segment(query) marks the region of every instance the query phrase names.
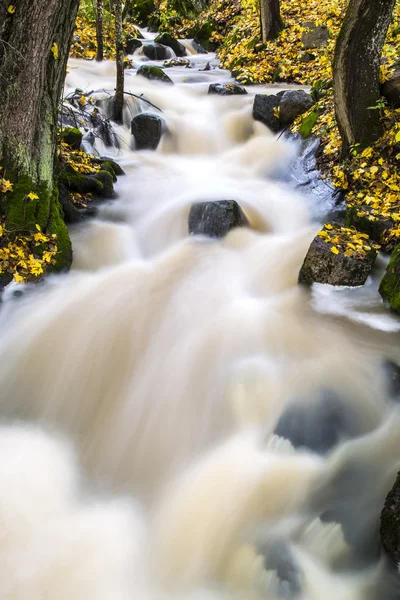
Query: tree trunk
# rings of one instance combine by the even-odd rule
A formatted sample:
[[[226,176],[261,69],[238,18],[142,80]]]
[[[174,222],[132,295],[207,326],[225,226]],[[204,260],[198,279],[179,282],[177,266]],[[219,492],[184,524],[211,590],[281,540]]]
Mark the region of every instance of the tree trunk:
[[[54,173],[56,158],[56,133],[58,108],[64,81],[69,50],[77,12],[79,0],[29,0],[7,1],[0,8],[0,161],[4,167],[3,174],[13,182],[13,192],[0,195],[1,208],[6,217],[6,228],[11,231],[35,230],[37,224],[44,231],[57,234],[57,268],[65,267],[72,258],[68,232],[61,216],[57,187],[54,183]],[[31,192],[36,193],[40,199],[30,199],[26,196]]]
[[[118,123],[122,123],[123,119],[124,91],[124,50],[123,41],[122,18],[122,0],[114,0],[115,12],[115,27],[116,49],[116,90],[113,105],[113,119]]]
[[[333,67],[335,106],[336,117],[343,144],[342,151],[344,156],[348,153],[351,145],[358,143],[361,148],[370,145],[382,135],[383,129],[380,119],[380,111],[369,108],[376,106],[381,96],[379,80],[380,62],[383,46],[396,0],[350,0],[340,33],[337,40]]]
[[[96,26],[97,48],[96,61],[100,62],[103,61],[104,55],[103,32],[103,22],[104,18],[103,5],[103,0],[97,0],[96,22]]]
[[[261,37],[263,42],[276,38],[281,30],[283,25],[280,13],[280,0],[260,0],[260,10],[261,32]]]

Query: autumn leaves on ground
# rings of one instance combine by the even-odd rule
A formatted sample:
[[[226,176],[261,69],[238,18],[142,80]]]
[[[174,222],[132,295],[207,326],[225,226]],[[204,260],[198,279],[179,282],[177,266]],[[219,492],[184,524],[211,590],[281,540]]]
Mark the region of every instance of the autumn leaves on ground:
[[[360,149],[356,143],[344,161],[341,157],[341,140],[335,119],[332,78],[332,65],[336,41],[348,4],[348,0],[293,2],[289,0],[281,0],[282,29],[276,38],[263,44],[260,38],[259,3],[255,0],[216,0],[196,15],[178,0],[148,0],[140,3],[126,3],[132,9],[123,22],[125,40],[139,35],[134,23],[149,24],[161,31],[167,31],[180,38],[197,38],[209,49],[216,49],[223,67],[230,70],[238,82],[248,84],[271,82],[295,83],[310,86],[314,105],[308,112],[300,116],[291,127],[291,132],[305,136],[316,135],[322,140],[318,160],[322,178],[328,178],[333,185],[345,192],[348,210],[345,224],[326,223],[319,236],[332,254],[357,259],[380,247],[384,251],[391,252],[400,241],[400,109],[389,105],[384,98],[369,110],[378,112],[384,125],[384,135],[373,145]],[[0,270],[17,281],[28,281],[40,277],[55,260],[57,253],[57,238],[42,232],[38,224],[30,231],[15,236],[4,220],[0,224]],[[71,52],[72,56],[92,60],[96,57],[96,26],[92,2],[84,0],[80,6]],[[400,2],[396,2],[381,61],[381,84],[391,77],[400,63]],[[98,173],[100,167],[60,140],[59,154],[62,165],[78,173],[82,171],[77,162],[91,173]],[[114,26],[113,14],[107,12],[104,23],[104,58],[115,59]],[[325,37],[323,43],[308,47],[304,41],[308,31],[322,27]],[[12,192],[13,185],[4,169],[0,173],[0,193]],[[84,206],[91,196],[74,191],[70,193],[70,199],[76,206]],[[38,197],[33,189],[23,198],[27,206]],[[56,61],[59,47],[53,45],[51,51]],[[9,4],[7,11],[11,14],[15,5]],[[87,99],[82,95],[82,110]]]

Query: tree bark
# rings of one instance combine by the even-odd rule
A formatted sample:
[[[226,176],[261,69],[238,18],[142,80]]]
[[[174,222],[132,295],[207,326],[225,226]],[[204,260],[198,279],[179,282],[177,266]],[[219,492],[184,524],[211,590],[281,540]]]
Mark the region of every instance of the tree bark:
[[[118,123],[123,123],[124,90],[124,48],[123,41],[122,18],[122,0],[114,0],[115,16],[115,27],[116,49],[116,90],[113,103],[113,119]]]
[[[60,222],[60,208],[54,182],[54,172],[56,156],[56,133],[58,108],[64,82],[69,51],[79,0],[19,0],[15,2],[7,0],[0,7],[0,159],[7,177],[14,182],[14,193],[0,198],[3,212],[6,216],[8,226],[18,230],[35,227],[37,223],[45,230],[54,232],[59,226],[67,246],[69,242],[68,234]],[[25,201],[29,190],[40,191],[39,200]]]
[[[383,46],[396,0],[350,0],[349,4],[336,45],[333,69],[335,106],[336,117],[342,141],[342,152],[345,157],[348,153],[351,145],[360,144],[360,148],[369,146],[382,135],[383,131],[379,110],[370,110],[375,106],[381,97],[379,80],[380,62]]]
[[[103,28],[104,15],[103,6],[103,0],[97,0],[96,23],[97,52],[96,57],[96,61],[101,62],[104,58]]]
[[[263,42],[271,40],[277,37],[283,26],[280,11],[280,0],[260,0],[260,11],[261,33],[261,37]]]

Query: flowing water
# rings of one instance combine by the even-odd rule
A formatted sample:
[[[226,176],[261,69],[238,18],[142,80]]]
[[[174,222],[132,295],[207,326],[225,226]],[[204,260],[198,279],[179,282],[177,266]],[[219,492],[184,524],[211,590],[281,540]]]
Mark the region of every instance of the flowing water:
[[[107,148],[96,138],[94,151],[115,156],[126,172],[116,183],[117,198],[103,205],[97,218],[73,230],[74,262],[72,271],[14,299],[13,288],[6,292],[0,316],[0,377],[2,425],[0,431],[0,596],[1,600],[177,600],[234,600],[238,599],[361,600],[399,597],[396,579],[380,555],[378,536],[379,514],[398,467],[400,444],[400,412],[382,365],[384,360],[400,361],[399,321],[382,306],[376,286],[385,263],[381,261],[365,288],[352,290],[315,286],[311,292],[297,286],[298,271],[323,214],[313,194],[301,194],[287,178],[300,147],[294,142],[275,137],[261,124],[252,121],[252,96],[220,97],[206,95],[210,81],[229,81],[229,74],[220,70],[199,71],[213,56],[190,55],[194,69],[171,68],[175,86],[159,85],[127,72],[125,89],[152,102],[127,97],[126,126],[115,127],[121,150]],[[233,230],[223,241],[187,236],[188,209],[195,201],[237,199],[248,217],[251,228]],[[114,87],[114,66],[71,60],[66,89],[82,88],[104,98]],[[129,130],[130,117],[149,108],[163,116],[169,129],[157,151],[134,151]]]

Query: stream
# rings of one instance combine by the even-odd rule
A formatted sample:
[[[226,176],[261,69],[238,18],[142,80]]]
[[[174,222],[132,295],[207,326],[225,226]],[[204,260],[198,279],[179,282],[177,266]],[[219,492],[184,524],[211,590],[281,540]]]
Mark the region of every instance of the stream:
[[[16,297],[14,284],[6,291],[0,314],[0,412],[0,532],[0,600],[289,600],[393,600],[400,595],[398,576],[388,566],[379,546],[379,516],[399,467],[400,435],[399,389],[394,391],[385,361],[400,363],[399,320],[385,308],[376,289],[386,263],[382,257],[365,287],[352,289],[315,285],[310,291],[297,285],[298,273],[311,241],[332,207],[300,179],[300,142],[275,135],[251,117],[254,92],[271,93],[267,86],[248,89],[248,95],[221,97],[207,94],[209,84],[231,82],[230,74],[219,68],[215,55],[196,55],[189,41],[185,42],[193,68],[176,67],[165,70],[176,85],[165,85],[136,76],[135,69],[126,70],[125,89],[152,103],[127,95],[124,126],[113,126],[120,148],[106,148],[101,140],[85,136],[86,149],[114,158],[126,172],[115,185],[117,198],[101,205],[97,217],[71,229],[74,257],[72,272],[56,276]],[[188,216],[191,205],[202,200],[237,200],[251,226],[232,230],[222,241],[188,234]],[[92,90],[95,97],[106,99],[115,87],[115,64],[70,60],[65,91]],[[161,113],[168,127],[156,151],[135,151],[129,125],[133,115],[146,110]],[[137,53],[131,57],[135,68],[146,59]],[[209,61],[214,70],[201,71]],[[290,86],[273,86],[273,93]]]

